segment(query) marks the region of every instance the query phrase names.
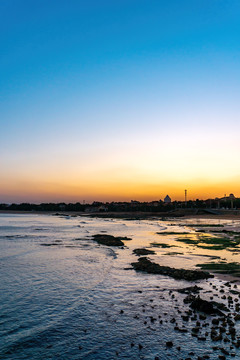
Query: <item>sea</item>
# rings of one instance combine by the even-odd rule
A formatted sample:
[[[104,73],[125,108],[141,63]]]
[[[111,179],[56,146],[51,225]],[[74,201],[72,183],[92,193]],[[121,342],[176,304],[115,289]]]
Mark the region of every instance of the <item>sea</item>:
[[[183,301],[186,296],[177,291],[196,284],[202,288],[206,300],[212,295],[217,302],[220,298],[219,289],[223,288],[226,280],[215,276],[214,279],[199,281],[192,284],[183,280],[175,280],[166,276],[136,272],[130,264],[139,258],[132,251],[137,248],[148,247],[159,240],[158,232],[173,229],[184,230],[180,223],[157,219],[139,220],[135,219],[129,220],[46,214],[11,214],[0,214],[0,359],[15,360],[29,359],[34,360],[69,360],[152,359],[198,359],[198,356],[207,356],[211,359],[218,359],[223,347],[228,351],[227,359],[234,355],[240,360],[240,351],[230,343],[221,341],[214,344],[206,333],[210,331],[211,319],[207,319],[201,331],[205,334],[205,340],[192,336],[191,330],[195,324],[195,320],[183,321],[182,316],[187,309]],[[167,256],[170,249],[156,248],[157,254],[150,256],[154,261],[168,265],[191,268],[193,256],[185,251],[175,256]],[[96,234],[108,234],[116,236],[127,236],[133,240],[124,240],[125,247],[109,247],[96,243],[91,236]],[[203,262],[203,254],[194,254],[198,261]],[[175,330],[176,324],[185,330],[181,332]],[[240,329],[236,323],[237,335]]]

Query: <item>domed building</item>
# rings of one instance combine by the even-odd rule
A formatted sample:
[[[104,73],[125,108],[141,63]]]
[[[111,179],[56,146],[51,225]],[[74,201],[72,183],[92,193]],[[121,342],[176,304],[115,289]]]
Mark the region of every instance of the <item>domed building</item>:
[[[168,203],[167,204],[171,203],[171,198],[167,195],[164,199],[164,203]]]

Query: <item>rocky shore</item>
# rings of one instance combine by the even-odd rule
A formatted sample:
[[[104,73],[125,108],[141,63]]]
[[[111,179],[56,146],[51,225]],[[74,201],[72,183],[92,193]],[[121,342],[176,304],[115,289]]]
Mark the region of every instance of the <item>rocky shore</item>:
[[[181,269],[172,268],[168,266],[160,266],[160,265],[153,262],[147,258],[143,257],[138,259],[138,262],[133,263],[131,264],[136,271],[142,271],[151,274],[158,274],[172,277],[173,278],[179,280],[183,280],[192,281],[206,279],[214,277],[214,275],[204,271],[191,270]]]

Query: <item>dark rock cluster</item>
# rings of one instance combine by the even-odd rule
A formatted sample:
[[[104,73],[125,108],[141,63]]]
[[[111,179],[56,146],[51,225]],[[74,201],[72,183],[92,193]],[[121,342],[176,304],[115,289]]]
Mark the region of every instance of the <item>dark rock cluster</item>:
[[[223,312],[220,310],[225,310],[225,311],[229,310],[224,306],[224,304],[213,301],[209,301],[201,299],[198,295],[198,297],[194,298],[190,304],[190,307],[195,310],[200,311],[206,314],[210,314],[212,315],[216,314],[219,315],[223,315]]]
[[[193,281],[197,280],[206,279],[214,276],[207,272],[203,271],[180,269],[173,268],[166,266],[161,266],[151,261],[145,257],[141,258],[139,258],[137,262],[131,264],[136,271],[141,271],[153,274],[157,274],[169,276],[175,279],[181,280],[179,279],[181,279],[189,281]]]
[[[135,249],[134,248],[133,253],[139,256],[154,254],[155,254],[155,251],[146,249],[144,248],[137,248],[139,249]]]
[[[119,237],[115,237],[111,235],[103,234],[97,234],[93,236],[93,240],[100,244],[108,246],[124,246],[124,244],[122,240],[130,240],[129,238]]]

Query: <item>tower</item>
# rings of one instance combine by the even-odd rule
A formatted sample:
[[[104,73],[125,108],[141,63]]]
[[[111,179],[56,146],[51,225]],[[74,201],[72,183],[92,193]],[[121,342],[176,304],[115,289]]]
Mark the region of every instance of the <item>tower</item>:
[[[184,190],[185,194],[185,207],[187,207],[187,190],[186,189]]]

